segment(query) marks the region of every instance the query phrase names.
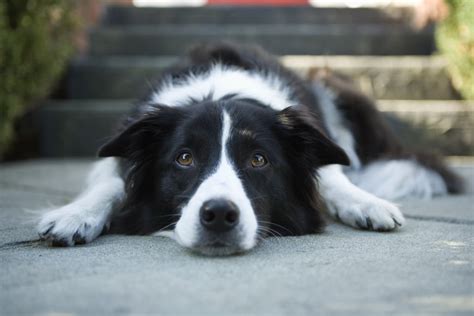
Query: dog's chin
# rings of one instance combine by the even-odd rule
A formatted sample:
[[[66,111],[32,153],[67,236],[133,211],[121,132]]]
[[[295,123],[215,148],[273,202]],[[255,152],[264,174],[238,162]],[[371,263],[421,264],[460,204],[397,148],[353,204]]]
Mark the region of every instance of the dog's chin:
[[[222,240],[216,240],[212,242],[199,242],[194,244],[193,246],[189,247],[190,250],[198,254],[208,256],[228,256],[233,255],[240,254],[249,250],[244,247],[238,243],[221,241]]]
[[[210,245],[206,245],[204,246],[197,246],[190,248],[191,250],[192,251],[200,255],[209,256],[228,256],[240,254],[246,251],[248,251],[247,250],[237,246],[233,246],[217,245],[218,246]]]
[[[176,229],[174,233],[174,238],[180,245],[197,254],[207,256],[228,256],[240,254],[247,252],[255,246],[256,246],[256,240],[251,243],[245,243],[240,236],[235,234],[235,233],[219,235],[204,233],[200,234],[197,240],[193,241],[187,241],[182,239]]]

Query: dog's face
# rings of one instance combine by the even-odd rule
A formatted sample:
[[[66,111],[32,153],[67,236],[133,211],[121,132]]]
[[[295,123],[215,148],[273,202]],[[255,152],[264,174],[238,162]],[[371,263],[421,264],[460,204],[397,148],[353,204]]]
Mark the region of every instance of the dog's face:
[[[229,254],[248,250],[255,246],[258,240],[267,235],[299,235],[314,232],[321,228],[322,222],[319,211],[322,206],[317,190],[315,175],[317,167],[332,163],[347,164],[348,160],[344,152],[325,137],[314,123],[298,110],[290,108],[279,112],[250,100],[229,99],[225,101],[200,103],[184,107],[156,106],[156,110],[132,125],[102,148],[99,155],[124,157],[132,166],[127,181],[127,200],[125,213],[141,218],[134,230],[145,233],[159,230],[167,226],[174,229],[176,239],[181,245],[206,254]]]

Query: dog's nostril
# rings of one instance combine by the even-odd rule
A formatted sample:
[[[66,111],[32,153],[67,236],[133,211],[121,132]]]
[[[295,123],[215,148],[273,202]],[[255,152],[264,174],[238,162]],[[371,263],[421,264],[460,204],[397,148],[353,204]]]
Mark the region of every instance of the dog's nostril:
[[[236,211],[232,210],[231,210],[229,211],[228,211],[225,217],[226,221],[230,223],[233,223],[237,221],[238,217],[238,213]]]
[[[209,230],[217,232],[224,232],[230,230],[235,227],[238,223],[239,217],[239,212],[237,206],[233,202],[223,199],[218,199],[205,202],[202,206],[200,212],[200,218],[201,224]]]
[[[202,220],[206,222],[212,222],[215,218],[215,213],[213,211],[209,210],[204,210],[202,213]]]

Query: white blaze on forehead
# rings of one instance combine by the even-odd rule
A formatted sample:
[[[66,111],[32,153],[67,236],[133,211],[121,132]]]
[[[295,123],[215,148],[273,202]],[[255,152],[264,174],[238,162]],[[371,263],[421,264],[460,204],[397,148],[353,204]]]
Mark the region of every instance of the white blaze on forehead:
[[[250,71],[234,67],[226,66],[220,64],[216,64],[207,72],[196,74],[190,74],[186,77],[178,81],[170,79],[166,84],[153,94],[152,99],[153,103],[164,104],[171,106],[179,106],[184,104],[191,99],[199,101],[210,96],[212,101],[216,101],[229,94],[237,94],[242,97],[252,98],[276,110],[281,110],[296,103],[290,97],[291,94],[287,83],[283,82],[277,75],[270,73],[266,74],[254,71]]]
[[[182,215],[176,226],[176,233],[178,242],[185,246],[190,247],[199,239],[200,225],[200,209],[204,202],[214,199],[224,198],[231,201],[238,206],[240,213],[239,225],[235,228],[240,231],[239,236],[241,236],[240,246],[244,249],[250,249],[255,245],[257,233],[257,220],[251,203],[245,191],[242,183],[228,155],[227,147],[231,134],[231,120],[229,115],[223,111],[223,124],[222,131],[220,160],[215,170],[200,185],[188,203],[182,210]]]

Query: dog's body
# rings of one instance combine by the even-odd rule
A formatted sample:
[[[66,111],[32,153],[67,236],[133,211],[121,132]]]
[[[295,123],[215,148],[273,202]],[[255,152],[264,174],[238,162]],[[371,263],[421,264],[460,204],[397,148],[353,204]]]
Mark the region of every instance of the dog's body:
[[[252,249],[260,238],[269,234],[299,235],[317,232],[323,228],[322,210],[328,209],[329,214],[350,226],[381,231],[391,230],[404,224],[403,216],[397,207],[384,199],[396,199],[409,196],[428,198],[437,195],[460,192],[461,181],[439,161],[430,157],[406,152],[389,129],[371,101],[353,89],[341,78],[305,82],[265,53],[255,48],[239,48],[229,44],[198,46],[175,67],[164,73],[148,97],[137,105],[132,115],[126,121],[120,133],[101,148],[98,154],[105,159],[97,163],[90,176],[87,189],[72,203],[44,215],[39,225],[40,236],[59,245],[73,245],[92,241],[105,230],[115,233],[150,234],[169,230],[181,245],[203,253],[228,254]]]

